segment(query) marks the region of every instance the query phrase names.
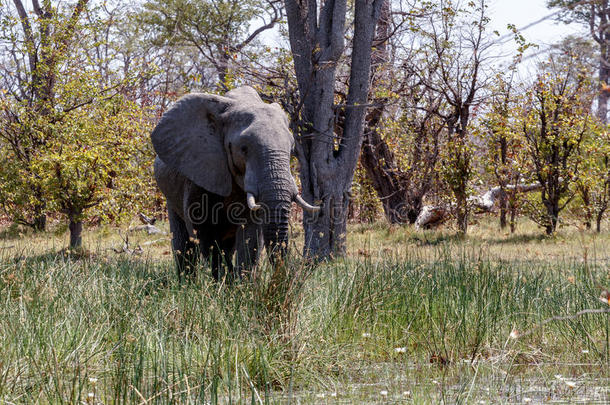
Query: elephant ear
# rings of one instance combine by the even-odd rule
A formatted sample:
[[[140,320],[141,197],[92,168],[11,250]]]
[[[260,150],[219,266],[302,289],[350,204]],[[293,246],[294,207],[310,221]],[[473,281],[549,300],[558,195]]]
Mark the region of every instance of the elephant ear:
[[[168,166],[178,171],[199,186],[211,192],[227,197],[232,191],[232,182],[223,141],[223,136],[217,124],[220,114],[230,106],[231,100],[224,97],[207,94],[190,94],[183,97],[170,109],[165,113],[151,135],[153,146],[160,159]]]

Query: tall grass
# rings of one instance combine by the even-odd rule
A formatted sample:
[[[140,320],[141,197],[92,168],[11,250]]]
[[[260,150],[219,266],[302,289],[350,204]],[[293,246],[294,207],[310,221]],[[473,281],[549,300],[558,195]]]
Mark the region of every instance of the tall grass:
[[[179,283],[170,260],[156,261],[138,258],[72,257],[57,253],[3,257],[0,263],[0,400],[9,403],[259,403],[321,400],[321,394],[369,401],[403,395],[416,402],[432,398],[458,401],[503,396],[508,400],[521,400],[524,379],[543,374],[552,380],[555,372],[585,373],[601,384],[609,380],[609,317],[605,314],[592,314],[535,328],[543,319],[598,307],[599,286],[609,284],[607,268],[579,261],[550,263],[495,262],[471,253],[455,254],[456,244],[442,244],[431,259],[391,258],[336,261],[310,268],[293,259],[273,270],[265,266],[254,281],[229,286],[211,281],[207,267],[200,268],[197,280]],[[536,328],[522,339],[511,339],[510,334]]]

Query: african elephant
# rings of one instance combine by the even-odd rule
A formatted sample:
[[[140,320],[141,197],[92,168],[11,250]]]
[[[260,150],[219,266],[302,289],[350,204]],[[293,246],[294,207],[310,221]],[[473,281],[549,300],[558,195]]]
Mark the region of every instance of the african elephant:
[[[292,200],[311,212],[319,209],[306,203],[299,194],[290,170],[290,158],[294,143],[285,114],[279,104],[266,104],[252,87],[242,87],[230,91],[223,96],[211,94],[195,93],[184,96],[164,114],[150,136],[157,155],[154,165],[156,182],[166,198],[173,248],[179,275],[191,274],[200,255],[211,261],[213,277],[218,280],[223,277],[240,278],[244,269],[248,269],[257,264],[263,245],[271,258],[276,254],[285,255],[288,238],[288,221]],[[236,252],[236,265],[231,263]]]

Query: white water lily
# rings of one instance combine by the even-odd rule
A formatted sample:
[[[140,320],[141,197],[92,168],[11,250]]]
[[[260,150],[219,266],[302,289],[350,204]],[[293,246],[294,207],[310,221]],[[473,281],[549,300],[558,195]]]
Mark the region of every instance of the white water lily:
[[[565,382],[564,380],[565,385],[570,389],[572,389],[576,388],[576,382],[566,380]]]

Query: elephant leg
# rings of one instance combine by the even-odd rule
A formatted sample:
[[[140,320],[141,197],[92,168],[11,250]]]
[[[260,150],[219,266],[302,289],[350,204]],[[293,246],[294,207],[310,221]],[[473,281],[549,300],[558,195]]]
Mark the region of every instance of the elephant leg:
[[[263,240],[262,229],[260,225],[250,223],[239,227],[236,237],[236,273],[241,277],[245,276],[250,277],[253,270],[256,266],[259,260],[261,252],[263,248]]]
[[[187,276],[194,274],[196,263],[197,265],[198,253],[198,248],[195,243],[192,242],[185,223],[171,208],[168,208],[168,213],[170,225],[170,230],[172,234],[172,246],[177,267],[178,276],[181,281],[182,275],[183,273]]]

